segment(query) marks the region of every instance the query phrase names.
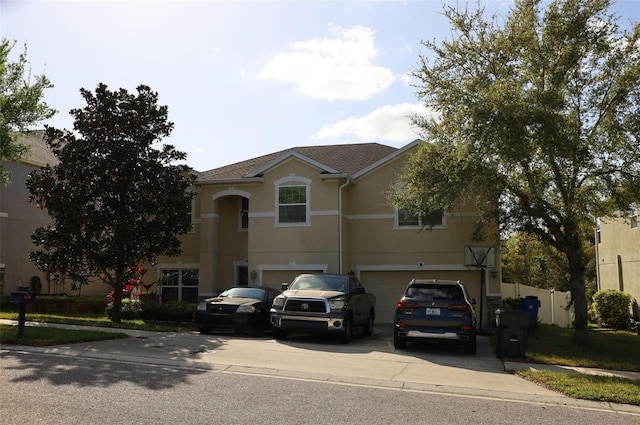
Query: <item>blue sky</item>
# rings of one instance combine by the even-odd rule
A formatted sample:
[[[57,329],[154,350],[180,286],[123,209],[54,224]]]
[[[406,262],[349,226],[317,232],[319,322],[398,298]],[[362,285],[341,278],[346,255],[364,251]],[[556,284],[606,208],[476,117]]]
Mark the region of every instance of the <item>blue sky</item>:
[[[414,82],[406,75],[418,64],[418,55],[425,52],[420,40],[444,40],[451,35],[448,23],[443,17],[441,0],[371,1],[154,1],[148,0],[110,1],[0,0],[0,37],[18,41],[13,53],[19,54],[26,42],[33,75],[45,73],[56,87],[46,91],[45,100],[60,112],[46,123],[55,127],[73,129],[69,109],[85,106],[78,89],[94,90],[100,81],[113,90],[123,87],[133,93],[139,84],[149,85],[169,109],[169,119],[176,124],[172,135],[164,141],[189,154],[187,163],[200,172],[296,146],[375,142],[400,148],[419,136],[406,117],[413,112],[426,113],[415,94]],[[620,0],[613,6],[625,28],[640,20],[640,0]],[[488,12],[506,15],[513,1],[481,1]]]

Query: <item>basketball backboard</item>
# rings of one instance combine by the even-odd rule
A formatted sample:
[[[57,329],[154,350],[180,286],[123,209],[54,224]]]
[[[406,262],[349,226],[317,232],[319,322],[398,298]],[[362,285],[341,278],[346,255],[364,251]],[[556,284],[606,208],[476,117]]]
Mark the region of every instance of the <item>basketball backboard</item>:
[[[473,268],[496,269],[496,260],[495,247],[483,246],[465,246],[464,253],[464,267]]]

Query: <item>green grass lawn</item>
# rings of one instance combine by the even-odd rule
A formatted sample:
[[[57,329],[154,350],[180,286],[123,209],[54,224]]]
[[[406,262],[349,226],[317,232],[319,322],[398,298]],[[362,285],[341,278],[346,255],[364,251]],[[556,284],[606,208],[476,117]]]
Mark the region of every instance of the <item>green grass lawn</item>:
[[[522,377],[554,391],[557,391],[570,397],[595,401],[601,401],[636,405],[640,405],[640,380],[632,380],[624,378],[573,373],[542,371],[521,371],[516,374]]]
[[[71,330],[46,327],[25,327],[23,335],[18,335],[18,326],[0,324],[0,344],[24,345],[29,346],[48,346],[70,344],[82,342],[114,339],[123,338],[128,338],[127,334],[115,332],[108,332],[95,330]]]
[[[527,335],[527,361],[537,363],[631,371],[640,372],[640,338],[636,333],[625,331],[602,330],[597,328],[590,328],[588,344],[578,344],[573,340],[574,329],[540,324],[535,333]]]
[[[540,324],[534,334],[527,334],[527,343],[526,362],[568,366],[640,372],[640,337],[635,333],[624,331],[616,331],[591,328],[587,345],[576,343],[573,337],[573,329]],[[588,400],[640,405],[640,381],[614,377],[562,372],[529,370],[516,372],[519,376],[570,397]]]

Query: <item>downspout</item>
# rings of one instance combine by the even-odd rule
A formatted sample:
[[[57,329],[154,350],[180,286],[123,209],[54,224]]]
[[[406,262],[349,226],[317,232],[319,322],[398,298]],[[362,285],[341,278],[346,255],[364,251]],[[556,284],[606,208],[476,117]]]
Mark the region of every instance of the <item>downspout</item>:
[[[342,214],[342,190],[348,186],[351,182],[351,178],[347,176],[345,183],[339,187],[339,195],[338,204],[339,202],[338,226],[339,236],[338,234],[339,242],[338,252],[339,258],[339,273],[342,274],[343,272],[343,237]]]

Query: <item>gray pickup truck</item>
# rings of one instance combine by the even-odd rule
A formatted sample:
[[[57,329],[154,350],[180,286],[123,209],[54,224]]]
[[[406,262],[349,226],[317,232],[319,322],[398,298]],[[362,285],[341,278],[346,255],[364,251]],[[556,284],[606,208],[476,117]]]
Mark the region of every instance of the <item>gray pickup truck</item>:
[[[317,333],[325,333],[336,334],[341,342],[346,344],[351,341],[353,329],[357,327],[361,327],[363,335],[368,336],[372,335],[375,316],[375,305],[376,299],[374,295],[366,292],[356,277],[352,275],[330,274],[301,274],[290,284],[282,284],[283,293],[274,299],[270,313],[270,319],[273,337],[277,339],[285,338],[289,332]]]

